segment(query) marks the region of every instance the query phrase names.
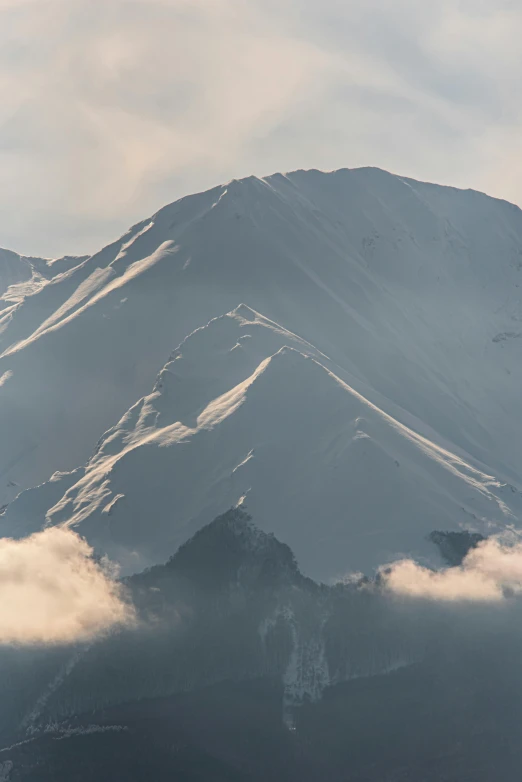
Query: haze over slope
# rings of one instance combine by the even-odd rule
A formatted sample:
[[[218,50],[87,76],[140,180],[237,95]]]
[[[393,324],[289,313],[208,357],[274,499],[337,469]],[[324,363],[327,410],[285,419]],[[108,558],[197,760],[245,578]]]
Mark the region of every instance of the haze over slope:
[[[345,567],[366,568],[402,551],[424,553],[424,538],[430,529],[468,524],[480,527],[518,525],[522,426],[519,391],[522,379],[521,344],[522,212],[516,207],[477,193],[414,182],[373,169],[324,173],[312,171],[237,181],[174,203],[131,229],[122,239],[34,287],[8,310],[0,323],[0,430],[0,493],[6,503],[20,490],[48,480],[55,470],[70,470],[90,460],[87,466],[22,495],[7,509],[0,526],[4,535],[22,535],[47,523],[80,523],[82,533],[131,569],[161,559],[201,525],[244,497],[261,525],[269,523],[295,550],[305,570],[323,578]],[[173,349],[182,343],[152,391],[154,379]],[[110,426],[93,457],[94,444]]]

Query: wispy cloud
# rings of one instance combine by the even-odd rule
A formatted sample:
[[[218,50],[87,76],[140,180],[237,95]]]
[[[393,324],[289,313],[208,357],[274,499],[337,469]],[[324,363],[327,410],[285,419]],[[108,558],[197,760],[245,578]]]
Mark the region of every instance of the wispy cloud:
[[[72,531],[61,528],[51,528],[21,540],[0,539],[0,644],[61,644],[89,640],[115,627],[134,622],[133,608],[125,601],[122,589],[111,572],[92,558],[92,550],[86,542]]]
[[[5,228],[0,240],[25,251],[51,252],[92,249],[166,201],[234,176],[303,167],[331,168],[371,164],[428,179],[481,188],[514,200],[522,200],[518,166],[522,119],[520,88],[522,11],[516,3],[497,1],[420,3],[415,0],[358,0],[352,2],[300,0],[49,0],[0,0],[0,172],[0,210]]]

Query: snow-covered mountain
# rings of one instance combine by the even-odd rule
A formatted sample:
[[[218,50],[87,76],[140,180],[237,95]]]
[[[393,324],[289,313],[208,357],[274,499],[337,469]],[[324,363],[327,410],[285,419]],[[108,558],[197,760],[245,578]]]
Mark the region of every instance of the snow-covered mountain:
[[[0,323],[0,494],[8,507],[0,521],[0,534],[21,536],[46,524],[71,523],[131,572],[158,561],[229,506],[244,502],[260,526],[292,546],[305,573],[320,578],[336,577],[348,570],[367,570],[403,552],[430,557],[429,531],[469,526],[480,532],[520,524],[522,479],[521,346],[522,213],[517,207],[477,193],[415,182],[373,168],[325,173],[311,171],[242,180],[176,202],[131,229],[123,238],[89,258],[60,263],[59,272],[40,279],[16,299],[8,288]]]
[[[23,298],[35,292],[42,283],[81,263],[86,257],[71,256],[55,259],[50,259],[22,256],[12,251],[0,248],[0,310],[4,310],[11,303],[18,302]]]
[[[522,510],[519,494],[393,419],[348,386],[342,371],[314,347],[243,305],[188,336],[158,376],[153,392],[136,403],[116,425],[105,433],[85,468],[59,475],[36,489],[24,492],[8,507],[1,527],[5,535],[17,537],[33,532],[35,520],[46,519],[46,524],[72,524],[98,548],[132,572],[162,560],[165,551],[172,551],[217,514],[244,502],[263,529],[274,532],[292,547],[306,573],[323,580],[358,569],[366,572],[406,552],[421,557],[434,553],[427,536],[436,528],[452,529],[461,526],[502,527],[514,522]]]

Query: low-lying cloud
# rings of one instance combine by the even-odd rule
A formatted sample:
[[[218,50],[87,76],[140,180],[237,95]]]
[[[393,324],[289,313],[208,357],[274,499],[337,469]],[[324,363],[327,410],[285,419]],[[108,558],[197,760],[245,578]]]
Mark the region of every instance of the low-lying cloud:
[[[0,539],[0,644],[63,644],[89,640],[116,626],[131,623],[134,619],[134,610],[126,601],[122,586],[115,579],[115,574],[93,559],[93,550],[85,540],[71,530],[55,527],[20,540]]]
[[[381,574],[388,591],[399,596],[446,602],[463,602],[467,601],[493,603],[501,601],[507,597],[522,593],[522,544],[506,545],[497,539],[493,538],[480,544],[474,549],[470,551],[460,566],[438,571],[434,571],[410,559],[401,560],[384,569]]]

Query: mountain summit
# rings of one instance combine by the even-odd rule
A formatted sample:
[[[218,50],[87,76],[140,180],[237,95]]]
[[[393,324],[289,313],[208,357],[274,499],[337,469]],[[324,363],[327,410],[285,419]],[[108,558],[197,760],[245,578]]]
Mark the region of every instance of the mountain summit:
[[[351,570],[367,570],[405,553],[430,559],[437,554],[427,538],[432,530],[468,528],[479,535],[520,523],[522,424],[519,414],[521,328],[522,214],[516,206],[476,193],[420,183],[372,168],[331,172],[303,171],[234,181],[167,206],[92,257],[57,261],[56,272],[23,289],[16,300],[8,286],[0,313],[0,492],[5,510],[0,519],[0,534],[19,537],[48,524],[71,524],[130,573],[157,562],[227,508],[246,502],[260,527],[291,546],[305,574],[327,581]]]
[[[19,539],[54,526],[77,530],[86,559],[92,546],[105,578],[116,578],[110,559],[120,567],[119,596],[132,604],[132,622],[73,644],[0,648],[0,781],[122,779],[316,782],[350,777],[351,782],[472,782],[520,779],[520,616],[518,548],[503,550],[495,533],[520,533],[522,514],[522,421],[520,410],[522,330],[522,213],[517,207],[481,194],[420,183],[371,168],[331,172],[307,171],[234,181],[167,206],[91,257],[47,260],[0,252],[0,537]],[[13,581],[47,577],[44,558],[36,555]],[[431,589],[408,589],[417,572]],[[89,580],[79,580],[76,593],[90,598]],[[69,575],[63,591],[73,591]]]

